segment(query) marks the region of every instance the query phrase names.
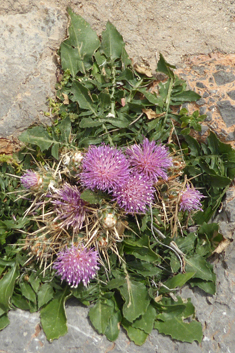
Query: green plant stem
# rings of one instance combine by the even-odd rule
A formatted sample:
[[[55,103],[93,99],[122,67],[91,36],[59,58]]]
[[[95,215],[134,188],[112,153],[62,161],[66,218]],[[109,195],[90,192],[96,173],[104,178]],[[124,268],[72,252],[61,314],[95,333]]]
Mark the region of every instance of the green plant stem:
[[[131,101],[134,97],[136,93],[137,88],[140,87],[143,82],[143,81],[141,78],[140,81],[134,86],[133,87],[127,100],[127,103]]]
[[[106,126],[104,125],[106,124],[102,124],[103,129],[105,130],[105,134],[109,134],[108,135],[109,144],[112,146],[114,146],[114,144],[110,134],[109,131],[108,131]]]
[[[174,83],[174,78],[170,78],[170,80],[168,92],[166,100],[166,110],[165,114],[164,123],[163,125],[165,125],[167,121],[168,115],[170,104],[170,100],[173,87]]]
[[[110,98],[111,98],[111,113],[113,116],[113,118],[116,118],[115,105],[115,100],[114,98],[115,94],[116,78],[116,72],[114,62],[112,65],[112,71],[111,69],[112,75],[112,86]]]

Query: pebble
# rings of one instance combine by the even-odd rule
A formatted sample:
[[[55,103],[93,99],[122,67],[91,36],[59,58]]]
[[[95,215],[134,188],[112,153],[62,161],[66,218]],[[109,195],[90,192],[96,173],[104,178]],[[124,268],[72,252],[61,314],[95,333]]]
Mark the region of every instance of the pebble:
[[[219,109],[219,111],[223,119],[226,124],[227,127],[230,127],[234,125],[235,121],[235,106],[230,103],[230,101],[226,100],[221,101],[217,102],[217,105]]]
[[[231,72],[227,72],[224,70],[220,70],[213,74],[215,81],[217,85],[222,85],[235,81],[235,75]]]
[[[228,96],[233,100],[235,100],[235,90],[234,90],[227,92]]]

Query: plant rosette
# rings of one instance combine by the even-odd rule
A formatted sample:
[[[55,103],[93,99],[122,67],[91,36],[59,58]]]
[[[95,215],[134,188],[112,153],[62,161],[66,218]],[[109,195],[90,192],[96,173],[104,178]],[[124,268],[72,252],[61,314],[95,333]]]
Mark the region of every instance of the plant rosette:
[[[173,69],[160,54],[155,75],[150,74],[148,68],[133,65],[126,52],[122,36],[109,21],[100,39],[83,18],[68,10],[70,17],[68,37],[61,45],[59,52],[61,78],[57,84],[56,101],[50,100],[53,122],[51,126],[33,126],[19,136],[24,146],[18,154],[9,160],[1,157],[2,214],[0,232],[0,329],[6,327],[9,322],[7,312],[14,307],[34,312],[40,310],[41,325],[49,341],[59,338],[67,332],[64,302],[73,295],[80,303],[90,306],[89,317],[94,329],[112,341],[117,339],[121,326],[125,329],[128,337],[138,345],[142,345],[154,328],[161,333],[185,342],[202,341],[203,335],[201,324],[197,321],[194,307],[189,299],[182,299],[176,292],[187,283],[192,287],[197,286],[209,294],[214,295],[216,278],[208,258],[223,239],[217,224],[209,221],[218,208],[225,193],[235,175],[235,152],[230,146],[223,143],[211,131],[205,142],[199,142],[191,136],[195,129],[200,131],[200,123],[205,117],[195,112],[191,117],[185,108],[181,109],[181,104],[198,100],[199,96],[186,88],[186,83],[175,75]]]

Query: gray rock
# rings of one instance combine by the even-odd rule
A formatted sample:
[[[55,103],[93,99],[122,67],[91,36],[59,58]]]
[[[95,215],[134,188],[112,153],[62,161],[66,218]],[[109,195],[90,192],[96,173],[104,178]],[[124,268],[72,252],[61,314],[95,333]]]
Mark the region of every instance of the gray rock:
[[[193,64],[192,69],[201,75],[203,75],[205,72],[205,66],[200,66],[194,65]]]
[[[206,88],[206,86],[201,82],[196,82],[196,86],[200,88]]]
[[[200,135],[202,136],[203,135],[208,131],[209,127],[206,125],[201,125],[201,130]]]
[[[222,70],[218,71],[213,74],[215,81],[217,85],[222,85],[235,81],[235,74],[234,76],[233,72],[226,72],[225,70]]]
[[[196,100],[196,104],[200,106],[205,104],[206,103],[205,99],[201,98],[197,101]]]
[[[212,119],[212,113],[208,111],[207,111],[206,115],[208,116],[205,118],[205,121],[211,121]]]
[[[228,133],[226,139],[226,141],[234,141],[235,139],[235,131],[231,131],[233,132]]]
[[[200,107],[200,114],[202,115],[206,113],[207,109],[206,107]]]
[[[219,109],[219,111],[227,127],[233,126],[235,122],[235,106],[233,105],[231,105],[230,101],[226,100],[216,103]]]
[[[235,90],[234,90],[227,92],[228,96],[232,99],[235,100]]]
[[[203,96],[202,97],[202,98],[206,98],[209,97],[209,93],[208,92],[204,92]]]
[[[44,112],[49,110],[46,102],[46,98],[53,95],[56,79],[55,75],[56,67],[53,61],[53,50],[57,49],[64,33],[64,26],[66,22],[66,15],[62,13],[59,9],[50,6],[45,9],[42,8],[41,13],[35,12],[24,14],[19,14],[0,17],[1,34],[0,41],[0,52],[1,72],[0,89],[1,93],[0,98],[0,136],[5,137],[12,134],[17,134],[35,122],[50,123],[50,120],[44,116]]]

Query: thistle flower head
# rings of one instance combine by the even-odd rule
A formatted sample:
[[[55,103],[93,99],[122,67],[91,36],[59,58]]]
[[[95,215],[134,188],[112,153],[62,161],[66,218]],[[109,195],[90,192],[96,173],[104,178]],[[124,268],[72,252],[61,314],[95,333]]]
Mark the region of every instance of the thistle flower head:
[[[131,214],[141,212],[146,212],[146,206],[150,204],[153,199],[154,195],[154,189],[151,182],[145,175],[141,174],[131,174],[126,182],[116,187],[113,191],[114,200],[117,201],[118,205],[126,211],[126,212]]]
[[[130,165],[133,167],[133,170],[140,174],[142,174],[152,180],[152,182],[157,182],[159,177],[163,178],[163,179],[167,180],[167,172],[166,174],[167,169],[173,165],[171,156],[169,158],[169,153],[167,148],[161,144],[160,145],[156,145],[155,141],[150,142],[147,138],[144,138],[142,145],[134,145],[127,149],[126,153],[129,158]]]
[[[197,190],[193,187],[191,187],[188,185],[187,184],[186,190],[182,192],[180,200],[180,210],[185,211],[199,211],[197,210],[203,211],[201,202],[199,201],[206,196],[203,195]]]
[[[61,276],[61,280],[66,280],[69,285],[73,288],[76,288],[81,281],[86,287],[92,278],[94,278],[99,268],[98,259],[98,252],[92,249],[87,249],[82,246],[75,247],[73,244],[71,248],[66,248],[60,252],[59,252],[58,256],[53,265],[53,268],[57,271],[57,275]]]
[[[80,197],[80,192],[77,186],[73,186],[67,183],[64,183],[61,189],[57,189],[52,196],[53,200],[52,202],[55,207],[55,209],[57,216],[54,221],[61,220],[61,226],[67,228],[72,227],[76,231],[82,228],[83,223],[85,219],[85,215],[86,211],[85,202]]]
[[[21,177],[21,184],[27,189],[39,189],[42,184],[42,179],[40,175],[36,172],[31,170],[27,170],[25,174]]]
[[[128,179],[129,171],[129,164],[126,158],[122,152],[116,148],[104,145],[99,146],[91,146],[82,161],[82,171],[80,177],[82,185],[92,190],[97,189],[105,191],[109,191],[119,184],[122,183]]]

